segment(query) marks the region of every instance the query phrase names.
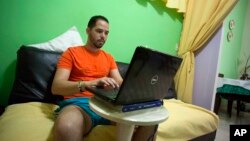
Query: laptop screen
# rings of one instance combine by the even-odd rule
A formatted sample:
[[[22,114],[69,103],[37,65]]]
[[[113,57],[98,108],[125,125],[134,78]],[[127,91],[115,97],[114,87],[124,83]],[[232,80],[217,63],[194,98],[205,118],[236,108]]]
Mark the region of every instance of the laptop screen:
[[[162,99],[166,96],[169,89],[172,83],[174,77],[182,61],[182,59],[178,57],[156,51],[140,46],[136,48],[135,52],[131,61],[127,72],[125,78],[121,87],[117,98],[116,99],[115,103],[120,104],[128,104],[137,103],[155,100]]]

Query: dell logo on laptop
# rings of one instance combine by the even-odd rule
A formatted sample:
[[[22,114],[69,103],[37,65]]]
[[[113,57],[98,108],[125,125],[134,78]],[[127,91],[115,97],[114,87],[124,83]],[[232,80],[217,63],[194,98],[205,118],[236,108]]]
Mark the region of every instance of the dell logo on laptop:
[[[151,84],[153,85],[157,83],[158,79],[158,75],[154,75],[151,79]]]

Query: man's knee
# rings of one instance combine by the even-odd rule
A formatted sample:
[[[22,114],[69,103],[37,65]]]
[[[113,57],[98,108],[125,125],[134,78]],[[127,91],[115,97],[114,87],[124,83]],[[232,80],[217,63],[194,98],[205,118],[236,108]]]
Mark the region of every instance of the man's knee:
[[[83,110],[76,106],[71,106],[73,105],[66,107],[59,113],[59,114],[56,120],[55,125],[55,129],[56,131],[64,133],[65,132],[82,132],[84,135],[91,127],[91,120],[89,116]]]
[[[74,123],[69,120],[65,120],[61,119],[60,120],[59,119],[55,125],[56,127],[57,128],[64,130],[63,129],[70,131],[68,130],[75,128],[76,126]]]

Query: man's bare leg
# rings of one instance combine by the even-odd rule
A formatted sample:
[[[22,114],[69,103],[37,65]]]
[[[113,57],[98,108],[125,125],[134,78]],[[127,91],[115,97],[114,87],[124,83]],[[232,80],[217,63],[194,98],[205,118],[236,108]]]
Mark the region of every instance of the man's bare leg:
[[[76,106],[72,105],[71,105],[62,109],[62,110],[59,114],[55,122],[54,129],[54,133],[55,141],[83,141],[83,136],[87,133],[88,133],[91,128],[91,118],[80,108]]]

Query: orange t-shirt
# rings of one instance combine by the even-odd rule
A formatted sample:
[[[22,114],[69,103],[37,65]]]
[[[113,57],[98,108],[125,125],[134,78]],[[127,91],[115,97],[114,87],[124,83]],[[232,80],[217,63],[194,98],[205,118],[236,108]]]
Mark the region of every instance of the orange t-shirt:
[[[88,81],[107,76],[109,76],[109,72],[114,69],[117,69],[117,66],[113,57],[109,54],[102,50],[98,50],[100,51],[94,53],[89,51],[83,46],[78,46],[76,47],[71,47],[66,50],[62,55],[58,62],[57,67],[58,68],[62,68],[69,69],[71,72],[69,79],[71,81],[81,81],[79,80]],[[89,97],[93,96],[93,94],[87,91],[83,91],[85,92],[75,94],[68,96],[64,96],[65,99],[77,97]]]

